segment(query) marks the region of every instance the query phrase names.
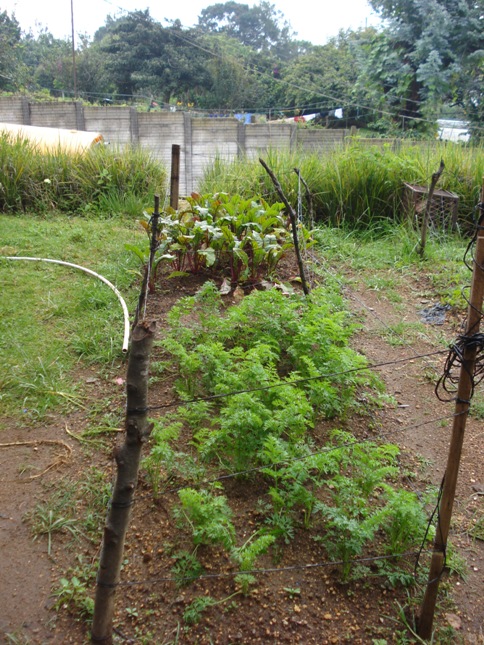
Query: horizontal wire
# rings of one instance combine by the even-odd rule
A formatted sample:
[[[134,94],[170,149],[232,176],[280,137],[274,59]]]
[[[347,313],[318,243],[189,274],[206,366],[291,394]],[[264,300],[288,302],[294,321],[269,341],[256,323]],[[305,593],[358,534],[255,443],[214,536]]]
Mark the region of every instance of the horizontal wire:
[[[425,358],[449,353],[447,348],[444,350],[438,350],[424,354],[419,354],[392,361],[387,361],[333,373],[321,374],[316,376],[275,383],[265,386],[236,390],[226,393],[217,394],[185,400],[171,402],[154,406],[148,406],[147,409],[149,411],[187,405],[200,402],[208,402],[222,399],[246,393],[259,392],[289,386],[295,386],[306,383],[324,379],[330,379],[334,377],[375,369],[388,366],[401,364],[415,360],[417,358]]]
[[[460,412],[455,414],[431,419],[420,423],[414,424],[395,430],[391,433],[379,433],[377,437],[343,443],[339,445],[327,447],[321,449],[299,457],[295,457],[264,465],[258,466],[248,469],[222,475],[209,479],[204,479],[190,485],[197,488],[226,480],[240,477],[258,472],[262,472],[269,468],[276,468],[307,460],[345,448],[360,446],[383,439],[390,439],[394,433],[402,434],[411,429],[417,429],[424,426],[443,421],[452,419],[465,414],[465,412]],[[155,497],[157,500],[160,496],[175,494],[187,487],[186,483],[175,488],[169,488],[162,490],[161,494]],[[135,501],[142,501],[146,499],[153,498],[153,493],[148,493],[135,496]]]
[[[119,582],[115,585],[119,587],[124,586],[137,586],[147,584],[155,584],[159,582],[171,582],[176,583],[183,580],[200,581],[212,579],[230,578],[240,575],[252,575],[256,574],[281,573],[292,571],[306,570],[343,565],[348,563],[342,560],[337,560],[306,564],[290,565],[283,567],[260,568],[243,571],[236,571],[220,573],[204,574],[195,578],[192,576],[188,577],[160,577],[143,580],[138,580]],[[352,559],[350,564],[366,563],[419,555],[420,551],[407,551],[407,552],[378,556],[371,556]]]

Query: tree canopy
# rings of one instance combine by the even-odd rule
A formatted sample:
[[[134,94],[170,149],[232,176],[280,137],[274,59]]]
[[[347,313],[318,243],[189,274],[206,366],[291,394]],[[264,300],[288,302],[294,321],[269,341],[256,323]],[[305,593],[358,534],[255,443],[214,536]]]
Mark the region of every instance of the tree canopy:
[[[114,100],[156,102],[169,105],[189,105],[197,109],[296,114],[306,108],[323,113],[338,107],[357,124],[381,132],[410,133],[431,132],[435,127],[436,118],[444,114],[455,114],[471,121],[476,138],[481,131],[484,109],[484,0],[370,0],[372,7],[384,20],[380,29],[343,31],[320,47],[299,40],[282,13],[267,0],[253,6],[231,0],[210,5],[201,11],[196,28],[184,28],[178,19],[166,27],[153,19],[148,10],[130,12],[120,17],[109,17],[91,39],[82,35],[75,53],[78,95],[93,103],[110,96]],[[45,28],[37,36],[23,32],[15,17],[4,11],[0,16],[0,91],[38,91],[73,96],[73,59],[71,41],[55,39]]]

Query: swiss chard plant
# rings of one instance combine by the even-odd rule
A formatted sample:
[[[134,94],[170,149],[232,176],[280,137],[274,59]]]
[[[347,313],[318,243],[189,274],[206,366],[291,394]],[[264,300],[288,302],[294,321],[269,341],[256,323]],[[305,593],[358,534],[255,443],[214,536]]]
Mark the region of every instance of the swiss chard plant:
[[[168,206],[161,215],[156,232],[156,243],[155,268],[162,262],[170,263],[173,275],[188,273],[198,273],[209,270],[212,274],[224,276],[233,287],[241,283],[251,285],[273,276],[278,264],[287,251],[293,247],[292,235],[283,212],[284,205],[280,203],[270,205],[262,198],[243,199],[240,195],[230,196],[224,193],[201,195],[192,193],[177,211]],[[147,251],[128,244],[128,249],[134,252],[142,261],[146,261]],[[152,235],[150,213],[146,213],[141,223],[149,235]],[[312,243],[309,233],[305,228],[301,227],[307,249]]]

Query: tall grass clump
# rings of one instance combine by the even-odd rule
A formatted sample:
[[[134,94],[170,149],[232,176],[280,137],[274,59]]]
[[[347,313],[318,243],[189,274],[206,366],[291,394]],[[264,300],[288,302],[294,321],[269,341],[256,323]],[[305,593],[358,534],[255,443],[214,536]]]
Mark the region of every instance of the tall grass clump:
[[[459,198],[459,223],[466,225],[473,221],[484,172],[484,148],[458,145],[448,142],[396,142],[375,146],[354,138],[345,146],[329,153],[319,154],[298,152],[270,151],[262,156],[273,170],[293,207],[298,208],[298,191],[302,190],[304,203],[304,187],[299,184],[294,168],[299,168],[313,196],[313,207],[316,221],[342,227],[385,229],[389,224],[400,223],[406,218],[402,200],[404,182],[428,187],[433,172],[437,170],[442,158],[445,163],[445,170],[437,187],[457,194]],[[262,194],[266,199],[279,199],[267,175],[257,159],[227,162],[217,159],[211,168],[207,169],[201,185],[203,192],[225,191],[244,195]]]
[[[122,150],[103,146],[97,146],[87,151],[74,153],[59,149],[47,152],[40,151],[38,147],[24,139],[3,134],[0,138],[0,166],[2,170],[2,179],[0,185],[0,211],[8,213],[31,212],[41,213],[55,211],[73,214],[115,215],[120,214],[137,214],[152,202],[154,193],[164,194],[167,170],[142,150],[128,147]]]

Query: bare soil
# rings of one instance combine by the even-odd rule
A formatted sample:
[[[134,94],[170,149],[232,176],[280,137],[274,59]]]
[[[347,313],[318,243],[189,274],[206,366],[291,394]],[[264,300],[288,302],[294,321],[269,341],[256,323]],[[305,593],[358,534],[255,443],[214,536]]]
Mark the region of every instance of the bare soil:
[[[234,593],[233,566],[222,551],[202,548],[198,554],[207,574],[221,574],[178,589],[172,582],[173,553],[190,542],[174,525],[170,509],[177,495],[169,491],[155,503],[142,476],[126,544],[126,560],[116,598],[115,641],[138,643],[234,644],[263,643],[394,643],[417,642],[398,617],[398,604],[418,613],[420,590],[392,589],[377,577],[343,585],[336,566],[325,566],[323,551],[303,530],[274,558],[268,555],[260,561],[260,567],[279,570],[261,574],[250,595],[239,594],[206,610],[197,624],[186,628],[182,615],[194,597],[209,595],[220,602]],[[50,557],[45,535],[34,541],[27,515],[68,477],[81,481],[86,468],[95,463],[112,477],[112,444],[94,454],[77,438],[88,424],[88,409],[61,415],[52,414],[41,426],[2,417],[0,536],[0,634],[6,643],[88,643],[87,623],[62,608],[55,612],[53,591],[81,554],[84,562],[97,562],[100,543],[74,542],[67,533],[54,533]],[[434,394],[435,374],[441,375],[445,355],[418,358],[442,347],[442,337],[451,342],[459,330],[465,312],[449,312],[443,325],[429,326],[402,345],[390,344],[381,337],[388,326],[400,322],[419,322],[418,311],[429,304],[430,284],[416,274],[400,292],[404,307],[395,306],[380,292],[366,289],[359,276],[354,275],[344,293],[363,327],[351,344],[378,367],[378,371],[398,403],[346,420],[340,424],[360,436],[393,442],[400,446],[402,468],[417,474],[411,485],[422,490],[427,484],[439,485],[445,470],[452,423],[453,405],[441,403]],[[483,422],[471,416],[468,420],[450,539],[467,565],[466,579],[447,573],[442,582],[435,625],[439,634],[435,643],[484,643],[484,612],[483,593],[484,545],[468,535],[477,517],[483,517]],[[262,485],[256,477],[244,487],[230,479],[224,486],[234,512],[237,534],[242,539],[258,521],[254,510]],[[107,377],[85,369],[77,375],[87,394],[96,398],[108,397],[112,407],[123,410],[125,365]],[[160,283],[149,304],[148,316],[163,325],[164,315],[179,297],[194,293],[200,284],[199,278]],[[173,400],[169,382],[153,384],[149,396],[152,406]],[[284,268],[286,279],[295,269],[288,264]]]

